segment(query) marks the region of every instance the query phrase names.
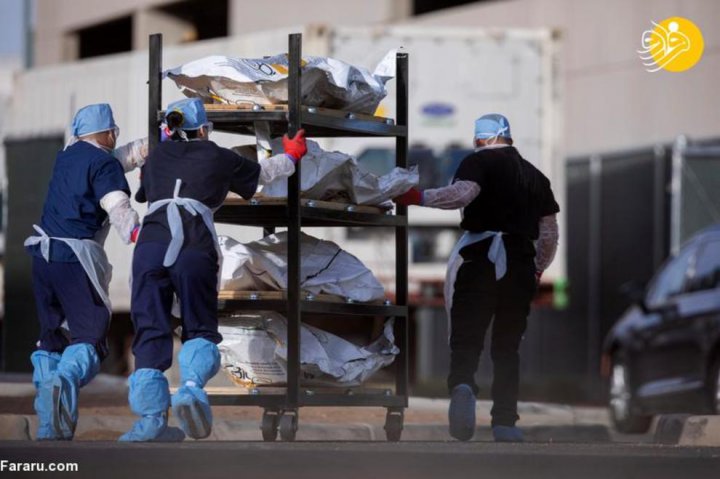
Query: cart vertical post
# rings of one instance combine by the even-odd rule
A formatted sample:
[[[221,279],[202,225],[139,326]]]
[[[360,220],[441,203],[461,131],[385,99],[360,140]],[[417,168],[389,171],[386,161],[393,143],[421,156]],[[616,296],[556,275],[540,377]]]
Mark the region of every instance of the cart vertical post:
[[[287,334],[288,355],[287,366],[287,391],[286,408],[291,411],[299,407],[300,369],[300,265],[301,258],[300,245],[301,218],[300,213],[300,162],[298,161],[295,168],[295,172],[288,180],[288,286],[287,293],[288,297],[287,316],[288,323]],[[301,127],[301,92],[300,88],[301,40],[301,34],[290,34],[289,39],[288,115],[288,133],[290,137],[294,136]]]
[[[408,306],[408,227],[406,222],[395,229],[396,249],[396,304],[403,306]],[[401,317],[396,317],[398,346],[402,353],[398,357],[396,380],[396,394],[404,397],[407,405],[408,385],[408,323],[409,319],[407,315]],[[408,54],[400,51],[396,57],[397,82],[396,99],[396,122],[398,126],[408,126]],[[407,169],[408,139],[407,135],[396,136],[396,166]],[[407,206],[397,205],[397,212],[398,216],[407,216]]]
[[[160,138],[159,121],[158,114],[162,109],[162,34],[151,34],[149,41],[149,73],[148,88],[149,92],[148,113],[148,128],[149,150],[151,151],[158,145]]]

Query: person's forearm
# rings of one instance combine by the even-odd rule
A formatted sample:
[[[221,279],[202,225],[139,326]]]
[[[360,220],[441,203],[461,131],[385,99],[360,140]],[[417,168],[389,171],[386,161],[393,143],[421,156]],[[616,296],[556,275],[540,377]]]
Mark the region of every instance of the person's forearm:
[[[428,189],[423,191],[423,206],[449,210],[463,208],[470,204],[480,193],[480,187],[476,182],[472,181],[460,180],[448,186],[435,189]]]
[[[136,168],[142,167],[148,154],[148,138],[144,138],[136,140],[117,148],[113,151],[113,155],[119,160],[122,165],[125,172],[129,172]]]
[[[108,214],[110,222],[126,245],[130,243],[133,230],[139,225],[139,219],[137,214],[130,204],[130,200],[127,194],[121,191],[116,191],[106,194],[100,201],[100,205]]]
[[[539,224],[539,237],[536,243],[536,255],[535,260],[536,270],[541,272],[547,269],[553,261],[556,254],[559,238],[559,233],[556,215],[550,215],[541,218]]]
[[[292,160],[284,153],[267,158],[263,158],[259,162],[261,169],[259,180],[259,183],[263,185],[268,184],[277,179],[290,177],[295,171],[295,166]]]

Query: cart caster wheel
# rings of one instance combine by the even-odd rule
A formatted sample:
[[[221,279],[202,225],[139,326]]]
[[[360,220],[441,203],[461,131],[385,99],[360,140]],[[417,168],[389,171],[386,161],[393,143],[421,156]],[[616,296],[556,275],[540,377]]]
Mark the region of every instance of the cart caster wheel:
[[[298,427],[298,416],[296,412],[285,412],[280,418],[279,424],[280,432],[280,436],[283,441],[291,442],[295,440],[296,434]]]
[[[261,428],[262,433],[263,441],[272,442],[276,440],[278,431],[279,416],[277,411],[273,411],[265,410],[262,417]]]
[[[386,417],[385,428],[387,441],[392,442],[396,442],[400,441],[401,436],[403,428],[404,416],[403,412],[401,410],[399,411],[388,410]]]

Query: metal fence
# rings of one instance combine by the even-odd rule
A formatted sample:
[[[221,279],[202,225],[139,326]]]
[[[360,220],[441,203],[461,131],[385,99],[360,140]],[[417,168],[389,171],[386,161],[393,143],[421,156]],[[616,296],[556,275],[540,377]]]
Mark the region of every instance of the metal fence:
[[[570,296],[569,316],[585,325],[585,337],[576,339],[586,348],[585,370],[592,390],[597,392],[601,343],[610,329],[630,303],[620,292],[622,285],[633,280],[647,282],[670,254],[698,231],[720,220],[720,141],[692,142],[680,136],[673,144],[663,144],[643,149],[571,159],[567,165],[567,208],[568,276]]]

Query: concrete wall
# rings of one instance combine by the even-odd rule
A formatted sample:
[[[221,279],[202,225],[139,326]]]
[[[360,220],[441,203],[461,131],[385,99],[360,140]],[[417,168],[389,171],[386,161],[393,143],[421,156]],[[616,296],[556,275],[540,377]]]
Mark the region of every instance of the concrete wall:
[[[256,3],[245,0],[231,0],[229,29],[232,36],[250,32],[286,26],[291,23],[320,23],[332,25],[354,26],[393,22],[409,17],[412,12],[412,0],[308,0],[304,1],[286,0],[263,0],[262,8],[258,8]]]
[[[660,142],[666,142],[683,133],[696,138],[720,136],[720,97],[718,83],[720,76],[720,2],[716,0],[549,0],[506,0],[466,6],[420,16],[407,21],[412,25],[515,28],[553,27],[558,29],[563,38],[561,60],[561,90],[564,97],[564,123],[565,151],[568,156],[629,148]],[[672,16],[683,16],[695,22],[703,32],[705,44],[704,57],[693,69],[680,73],[659,72],[651,74],[645,71],[637,55],[642,33],[650,26],[652,20],[659,21]]]
[[[134,36],[134,49],[147,48],[147,37],[150,33],[161,32],[165,34],[165,44],[181,43],[182,35],[177,35],[178,28],[182,29],[182,21],[151,10],[160,6],[176,3],[176,0],[125,0],[118,2],[91,0],[37,0],[37,13],[35,37],[35,61],[38,66],[50,65],[75,60],[77,55],[72,33],[80,29],[129,15],[133,16]],[[247,0],[229,0],[229,15],[227,19],[218,18],[218,21],[227,21],[229,35],[238,35],[302,24],[365,25],[394,22],[409,17],[412,10],[412,0],[367,0],[360,2],[353,0],[310,0],[301,2],[293,0],[266,0],[262,2],[254,2]],[[202,8],[202,2],[198,1],[198,8]]]
[[[97,24],[134,14],[141,10],[167,4],[173,3],[173,0],[124,0],[120,2],[89,0],[36,0],[35,45],[34,43],[35,64],[40,66],[60,63],[66,61],[74,60],[74,56],[72,40],[69,36],[71,32]]]

